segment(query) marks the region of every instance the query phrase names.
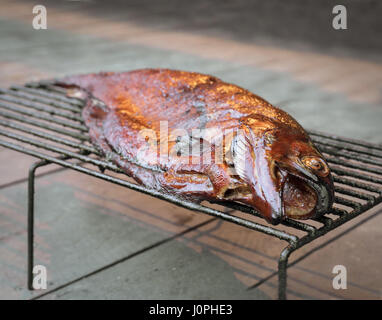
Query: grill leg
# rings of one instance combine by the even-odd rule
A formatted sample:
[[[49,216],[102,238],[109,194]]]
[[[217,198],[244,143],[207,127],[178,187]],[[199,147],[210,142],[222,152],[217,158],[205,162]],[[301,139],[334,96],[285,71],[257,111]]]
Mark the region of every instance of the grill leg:
[[[279,281],[278,292],[278,296],[279,300],[286,300],[286,295],[287,277],[287,273],[288,261],[290,254],[295,250],[289,245],[281,252],[278,265],[278,275]]]
[[[49,164],[49,161],[42,160],[32,165],[29,170],[28,183],[28,228],[27,226],[28,234],[28,263],[27,267],[28,277],[28,289],[33,291],[33,277],[34,255],[34,205],[35,183],[35,173],[36,169],[42,166]]]

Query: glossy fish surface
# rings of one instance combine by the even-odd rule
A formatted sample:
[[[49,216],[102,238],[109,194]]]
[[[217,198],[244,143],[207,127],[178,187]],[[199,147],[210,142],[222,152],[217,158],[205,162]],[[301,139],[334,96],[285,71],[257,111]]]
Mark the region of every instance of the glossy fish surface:
[[[127,72],[107,72],[67,77],[55,83],[68,89],[66,94],[83,98],[87,101],[82,113],[92,141],[103,154],[139,183],[151,188],[198,201],[237,201],[253,207],[270,223],[276,224],[286,217],[297,219],[306,219],[319,216],[327,212],[333,204],[334,192],[333,181],[328,165],[303,128],[287,113],[247,90],[212,76],[198,73],[164,69],[144,69]]]

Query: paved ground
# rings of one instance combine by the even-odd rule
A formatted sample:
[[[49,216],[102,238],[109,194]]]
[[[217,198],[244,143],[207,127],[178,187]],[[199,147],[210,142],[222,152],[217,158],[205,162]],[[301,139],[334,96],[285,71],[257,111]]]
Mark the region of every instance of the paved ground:
[[[281,31],[270,32],[271,25],[264,26],[251,37],[250,15],[241,8],[219,6],[213,15],[212,6],[204,6],[197,1],[197,9],[182,7],[175,9],[173,2],[167,1],[162,6],[136,3],[112,10],[108,7],[100,9],[95,2],[67,2],[59,8],[48,2],[48,30],[32,30],[32,2],[0,1],[0,87],[6,87],[12,84],[69,74],[107,70],[126,70],[144,67],[168,67],[209,73],[247,88],[288,111],[306,127],[345,136],[382,143],[382,64],[378,60],[379,46],[372,41],[378,37],[362,37],[362,28],[352,35],[349,30],[344,38],[330,31],[329,40],[324,40],[325,31],[310,31],[313,38],[309,43],[309,30],[300,30],[296,37]],[[0,298],[28,299],[34,297],[47,299],[112,298],[203,298],[264,299],[277,297],[276,279],[277,258],[285,243],[225,222],[215,220],[77,173],[52,166],[42,169],[37,180],[36,221],[37,262],[48,266],[49,290],[30,293],[25,289],[26,249],[26,179],[28,166],[36,160],[0,147]],[[382,287],[381,265],[382,219],[378,207],[291,256],[292,261],[303,255],[308,256],[289,269],[288,294],[289,299],[338,299],[345,298],[380,299]],[[348,268],[348,290],[332,289],[332,267],[339,263]],[[371,18],[372,31],[377,32],[378,24]],[[319,9],[321,17],[330,3]],[[246,23],[239,24],[242,13]],[[362,45],[353,43],[358,36]],[[334,49],[335,38],[340,45]]]

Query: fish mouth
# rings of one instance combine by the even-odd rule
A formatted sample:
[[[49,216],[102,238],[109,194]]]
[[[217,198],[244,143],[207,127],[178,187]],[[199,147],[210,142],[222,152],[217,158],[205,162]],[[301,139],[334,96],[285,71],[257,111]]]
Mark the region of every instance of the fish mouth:
[[[278,168],[284,179],[282,179],[281,191],[281,195],[283,211],[283,216],[294,219],[303,219],[316,218],[328,212],[332,204],[333,198],[329,184],[330,184],[330,177],[328,182],[322,180],[305,169],[300,167],[297,173]]]

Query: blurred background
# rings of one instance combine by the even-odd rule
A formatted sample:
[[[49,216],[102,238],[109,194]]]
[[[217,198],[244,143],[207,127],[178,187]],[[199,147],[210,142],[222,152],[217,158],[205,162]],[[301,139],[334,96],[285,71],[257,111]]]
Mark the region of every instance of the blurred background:
[[[382,2],[374,0],[310,1],[302,0],[172,1],[91,1],[22,1],[0,0],[0,87],[71,74],[104,71],[122,71],[150,67],[163,67],[208,73],[248,89],[287,111],[306,128],[382,144]],[[41,171],[38,179],[37,208],[37,256],[39,261],[48,267],[50,292],[40,298],[65,299],[88,298],[223,298],[264,299],[277,297],[277,258],[284,245],[278,240],[191,212],[62,168],[51,166]],[[382,241],[380,209],[376,209],[334,231],[330,238],[320,239],[292,258],[308,255],[290,269],[288,297],[292,299],[380,299],[382,286],[381,267],[381,247]],[[26,180],[28,167],[36,160],[0,146],[0,298],[37,298],[42,292],[28,292],[25,288],[25,252]],[[338,264],[348,266],[348,290],[333,290],[331,269]],[[347,8],[347,30],[333,29],[333,7],[340,4]],[[47,16],[47,29],[34,30],[32,23],[36,15],[32,11],[35,5],[45,5]],[[123,262],[103,268],[124,257]],[[194,231],[181,234],[190,228]],[[82,278],[74,283],[69,281]]]

